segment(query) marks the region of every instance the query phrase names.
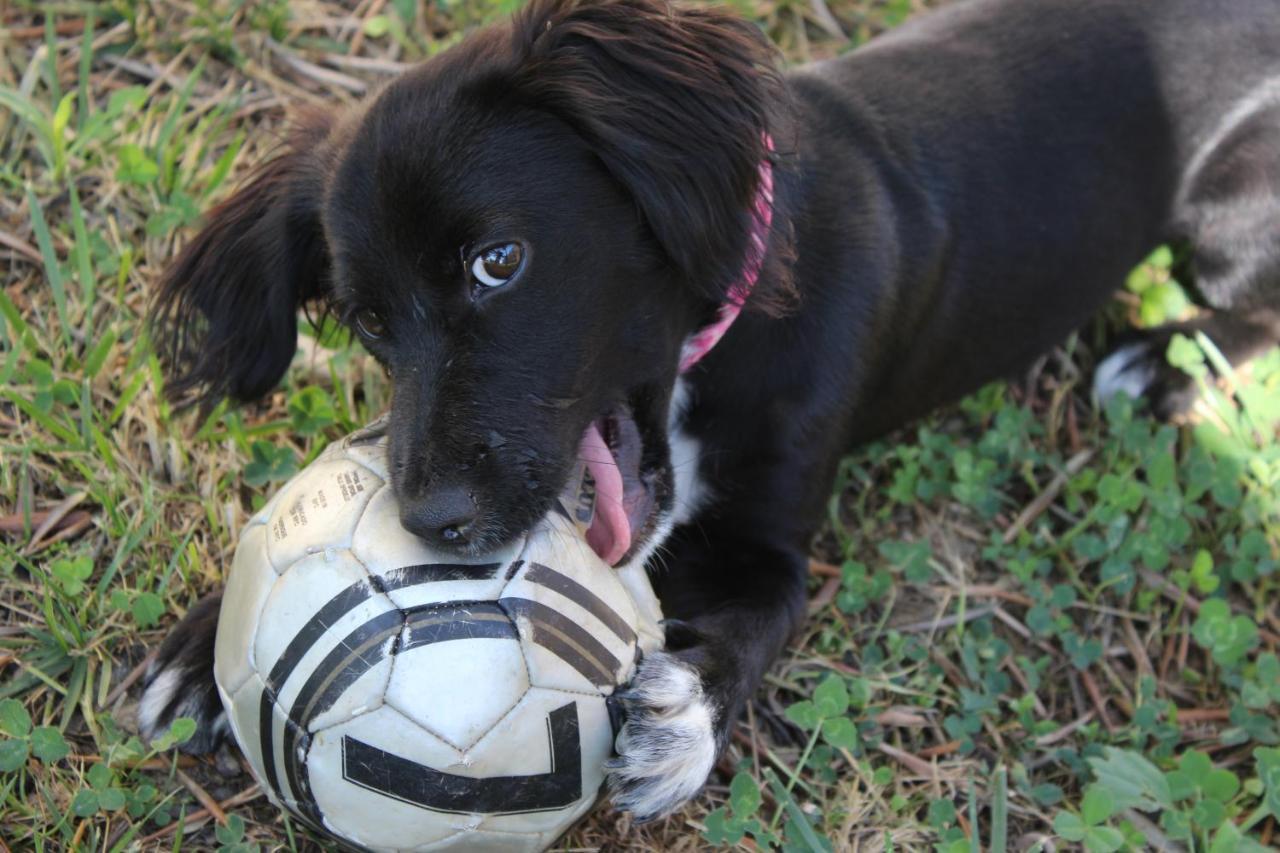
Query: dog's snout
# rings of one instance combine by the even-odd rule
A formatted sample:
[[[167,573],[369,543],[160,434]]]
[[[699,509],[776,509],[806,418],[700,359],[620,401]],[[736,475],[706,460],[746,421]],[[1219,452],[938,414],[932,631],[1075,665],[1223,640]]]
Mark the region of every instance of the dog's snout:
[[[465,489],[457,485],[445,485],[429,488],[416,496],[401,500],[400,519],[403,527],[433,546],[459,547],[468,543],[474,523],[478,515],[478,508],[474,499]]]

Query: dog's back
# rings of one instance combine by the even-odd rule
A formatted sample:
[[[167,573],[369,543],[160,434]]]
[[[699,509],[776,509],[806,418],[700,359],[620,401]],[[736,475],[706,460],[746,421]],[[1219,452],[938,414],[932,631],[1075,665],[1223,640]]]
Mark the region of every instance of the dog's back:
[[[1280,106],[1280,6],[1272,0],[969,0],[915,20],[845,57],[797,69],[790,77],[798,102],[802,163],[821,162],[824,173],[844,176],[830,187],[814,187],[830,207],[854,212],[845,220],[888,219],[898,247],[901,274],[881,284],[858,281],[859,297],[875,307],[877,351],[859,363],[868,369],[864,393],[903,404],[878,407],[876,416],[861,419],[855,437],[865,437],[933,407],[993,377],[1014,372],[1086,321],[1132,266],[1163,240],[1199,240],[1185,201],[1198,161],[1212,158],[1220,129],[1244,106],[1267,98]],[[890,292],[867,293],[898,281],[911,283]]]

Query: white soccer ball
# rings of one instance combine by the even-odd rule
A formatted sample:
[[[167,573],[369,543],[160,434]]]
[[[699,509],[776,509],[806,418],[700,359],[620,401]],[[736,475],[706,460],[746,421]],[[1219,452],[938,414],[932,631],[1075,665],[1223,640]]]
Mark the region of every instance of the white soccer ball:
[[[355,845],[377,850],[541,850],[592,807],[616,737],[605,698],[632,677],[639,654],[661,646],[658,604],[641,569],[615,571],[596,556],[582,537],[590,506],[589,482],[521,540],[483,559],[463,560],[434,551],[401,527],[385,463],[385,441],[376,433],[359,433],[332,446],[281,490],[244,530],[225,589],[217,637],[214,674],[233,732],[263,789],[273,801],[307,822]]]

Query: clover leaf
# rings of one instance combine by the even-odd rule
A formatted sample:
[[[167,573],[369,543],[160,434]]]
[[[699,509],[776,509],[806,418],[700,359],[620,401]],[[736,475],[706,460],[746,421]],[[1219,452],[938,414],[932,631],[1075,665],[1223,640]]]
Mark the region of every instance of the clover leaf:
[[[1252,619],[1242,615],[1233,615],[1227,602],[1221,599],[1210,599],[1201,606],[1200,612],[1193,626],[1193,636],[1198,644],[1211,651],[1213,659],[1223,667],[1231,667],[1239,663],[1259,642],[1258,630]]]

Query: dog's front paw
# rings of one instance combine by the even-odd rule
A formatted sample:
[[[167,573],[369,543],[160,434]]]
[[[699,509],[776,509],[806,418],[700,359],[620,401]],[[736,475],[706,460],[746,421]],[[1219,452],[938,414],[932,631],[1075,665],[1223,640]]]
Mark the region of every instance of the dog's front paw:
[[[616,741],[616,756],[607,765],[614,806],[633,813],[642,822],[670,813],[699,792],[713,768],[720,744],[719,731],[724,715],[710,695],[697,668],[669,652],[655,652],[643,660],[631,685],[618,696],[626,719]]]
[[[229,732],[229,725],[216,688],[213,663],[216,630],[221,598],[220,593],[200,600],[174,628],[165,640],[147,671],[137,714],[139,732],[145,740],[150,741],[166,733],[176,718],[186,717],[194,719],[197,725],[196,734],[179,748],[195,755],[214,751]]]

